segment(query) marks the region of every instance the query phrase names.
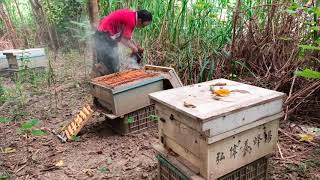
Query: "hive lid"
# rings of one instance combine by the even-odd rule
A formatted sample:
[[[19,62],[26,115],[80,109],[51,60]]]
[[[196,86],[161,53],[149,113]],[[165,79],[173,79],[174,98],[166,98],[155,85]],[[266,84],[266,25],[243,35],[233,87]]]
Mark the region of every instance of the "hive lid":
[[[224,79],[218,79],[216,80],[210,81],[183,87],[154,93],[150,94],[151,99],[179,112],[180,112],[194,119],[198,119],[205,122],[213,119],[232,114],[232,112],[238,111],[261,104],[281,99],[286,95],[283,93],[262,88],[237,82]],[[225,83],[226,85],[222,87],[231,91],[234,90],[239,92],[233,92],[228,96],[219,98],[220,100],[213,99],[213,95],[211,90],[210,92],[210,86],[218,83]],[[187,107],[183,104],[186,102],[195,106],[195,108]],[[278,110],[275,111],[281,112],[281,106],[277,106]],[[214,86],[215,88],[219,88],[219,86]]]
[[[2,58],[1,53],[4,57],[4,55],[10,53],[8,54],[12,54],[16,56],[17,56],[18,60],[19,59],[23,57],[35,57],[46,56],[45,51],[45,49],[43,48],[33,48],[31,49],[23,49],[25,50],[17,49],[12,49],[8,50],[0,51],[0,58]]]

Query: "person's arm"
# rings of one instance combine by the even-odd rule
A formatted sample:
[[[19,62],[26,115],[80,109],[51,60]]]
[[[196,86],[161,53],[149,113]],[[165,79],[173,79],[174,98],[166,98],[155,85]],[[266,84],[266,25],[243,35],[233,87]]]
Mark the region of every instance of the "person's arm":
[[[139,49],[131,40],[126,38],[127,37],[121,37],[120,42],[131,49],[132,51],[132,53],[136,53],[140,50]]]
[[[139,52],[142,53],[144,52],[144,49],[138,44],[133,40],[132,41],[138,49]]]

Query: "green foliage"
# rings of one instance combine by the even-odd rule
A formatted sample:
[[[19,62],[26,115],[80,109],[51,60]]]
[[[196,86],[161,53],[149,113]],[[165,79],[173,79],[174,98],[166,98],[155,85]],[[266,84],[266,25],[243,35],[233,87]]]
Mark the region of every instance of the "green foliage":
[[[105,173],[109,172],[109,169],[106,167],[102,167],[97,170],[101,172],[101,173]]]
[[[320,72],[311,70],[310,69],[306,69],[302,71],[297,71],[296,74],[298,76],[306,78],[315,79],[320,79]]]
[[[1,174],[1,178],[0,176],[1,180],[8,180],[8,175],[3,174],[2,176]]]
[[[0,117],[0,123],[8,123],[12,121],[13,120],[8,118],[2,117]]]
[[[71,138],[71,140],[76,142],[80,141],[80,137],[75,135],[72,135]]]
[[[32,131],[31,129],[31,134],[34,136],[42,136],[47,134],[43,131],[38,129],[33,129]]]
[[[87,12],[86,11],[86,0],[56,0],[54,1],[44,1],[44,5],[47,16],[48,19],[50,24],[54,25],[60,38],[61,44],[64,48],[68,49],[69,48],[78,48],[77,43],[73,43],[78,41],[79,40],[72,35],[74,35],[72,31],[73,30],[70,30],[71,27],[78,28],[71,23],[70,22],[74,21],[79,22],[83,22],[86,17]]]
[[[9,98],[8,94],[7,93],[7,89],[2,85],[3,83],[3,81],[1,77],[0,78],[0,103],[2,103],[6,102]]]
[[[37,119],[31,119],[28,121],[24,122],[21,126],[22,129],[30,129],[39,124],[39,120]]]
[[[300,45],[298,46],[305,50],[320,50],[320,47],[308,45]]]
[[[309,177],[309,173],[312,172],[313,168],[316,168],[320,166],[320,160],[314,159],[309,159],[302,162],[297,165],[295,165],[291,164],[287,166],[287,172],[296,172],[301,176],[307,178],[305,177]]]
[[[36,127],[39,123],[39,120],[37,119],[31,119],[21,124],[21,126],[19,130],[20,133],[25,134],[31,135],[34,136],[42,136],[47,134],[45,132],[41,130],[36,128]]]

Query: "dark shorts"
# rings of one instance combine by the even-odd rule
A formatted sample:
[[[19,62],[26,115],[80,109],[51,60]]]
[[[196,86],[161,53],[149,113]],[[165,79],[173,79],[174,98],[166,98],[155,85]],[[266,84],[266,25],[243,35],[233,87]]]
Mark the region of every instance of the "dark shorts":
[[[108,33],[96,31],[96,33],[94,35],[95,42],[95,46],[97,58],[97,62],[99,63],[103,63],[107,69],[108,73],[108,74],[115,73],[119,71],[119,59],[118,50],[117,41],[112,39]]]

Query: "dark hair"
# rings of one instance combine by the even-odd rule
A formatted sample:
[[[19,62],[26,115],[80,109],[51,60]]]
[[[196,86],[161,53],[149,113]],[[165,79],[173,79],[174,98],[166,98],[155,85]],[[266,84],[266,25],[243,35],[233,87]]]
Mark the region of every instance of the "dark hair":
[[[149,11],[145,10],[139,10],[137,11],[138,17],[138,19],[141,19],[142,24],[143,22],[152,21],[152,15]]]

